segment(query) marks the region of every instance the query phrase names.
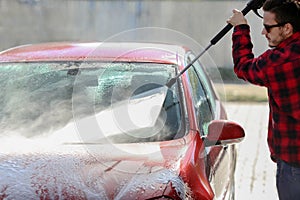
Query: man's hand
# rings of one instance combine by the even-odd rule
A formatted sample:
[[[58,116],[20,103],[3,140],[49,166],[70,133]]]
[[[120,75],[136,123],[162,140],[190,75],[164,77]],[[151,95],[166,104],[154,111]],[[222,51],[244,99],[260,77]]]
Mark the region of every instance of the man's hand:
[[[243,24],[247,24],[247,21],[242,12],[236,9],[235,9],[231,12],[233,12],[233,15],[225,22],[232,24],[230,25],[235,26]]]

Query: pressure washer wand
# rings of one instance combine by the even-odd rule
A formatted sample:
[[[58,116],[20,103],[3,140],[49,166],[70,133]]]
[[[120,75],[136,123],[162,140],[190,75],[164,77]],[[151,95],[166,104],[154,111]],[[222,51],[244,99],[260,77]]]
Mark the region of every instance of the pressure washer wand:
[[[209,48],[217,43],[233,26],[231,24],[227,24],[210,42],[210,44],[199,54],[176,76],[169,80],[169,82],[165,85],[169,88],[171,87],[182,74],[193,65],[193,63],[197,61]],[[263,4],[265,0],[251,0],[251,1],[247,3],[246,7],[240,12],[242,12],[244,16],[250,11],[253,10],[255,14],[262,18],[258,13],[257,10],[262,7]]]
[[[166,85],[169,89],[176,81],[186,70],[190,68],[190,66],[192,66],[194,62],[198,60],[213,44],[209,44],[206,48],[191,61],[186,67],[177,74],[178,75],[170,79],[168,83]]]

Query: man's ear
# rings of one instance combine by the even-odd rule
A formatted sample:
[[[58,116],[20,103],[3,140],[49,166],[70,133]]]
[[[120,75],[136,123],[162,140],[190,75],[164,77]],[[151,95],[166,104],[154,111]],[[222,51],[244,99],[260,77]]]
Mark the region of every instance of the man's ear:
[[[284,32],[284,33],[286,36],[287,37],[291,36],[294,32],[292,24],[288,23],[286,24],[285,24],[283,28]]]

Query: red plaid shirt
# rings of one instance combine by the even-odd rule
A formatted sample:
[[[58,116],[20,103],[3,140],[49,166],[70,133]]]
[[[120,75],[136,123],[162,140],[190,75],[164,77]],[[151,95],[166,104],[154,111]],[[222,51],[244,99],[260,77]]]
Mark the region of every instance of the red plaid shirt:
[[[275,48],[268,50],[255,59],[251,49],[253,47],[250,36],[250,29],[248,25],[240,25],[235,27],[232,38],[233,42],[233,46],[232,50],[234,63],[234,70],[238,77],[254,84],[266,87],[268,90],[270,113],[269,118],[268,143],[272,158],[278,158],[289,163],[300,165],[300,32],[294,33],[293,35],[282,42]]]

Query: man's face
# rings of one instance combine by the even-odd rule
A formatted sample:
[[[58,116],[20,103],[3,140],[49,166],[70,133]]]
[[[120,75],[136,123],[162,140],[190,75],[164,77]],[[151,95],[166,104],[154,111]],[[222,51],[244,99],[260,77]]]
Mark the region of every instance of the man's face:
[[[275,18],[275,14],[271,12],[265,11],[263,15],[263,23],[265,26],[262,31],[262,34],[266,37],[268,41],[268,45],[271,47],[275,47],[284,40],[286,39],[283,29],[284,25],[279,26],[277,21],[276,23]],[[268,28],[268,26],[272,26],[273,25],[278,25],[278,26]]]

